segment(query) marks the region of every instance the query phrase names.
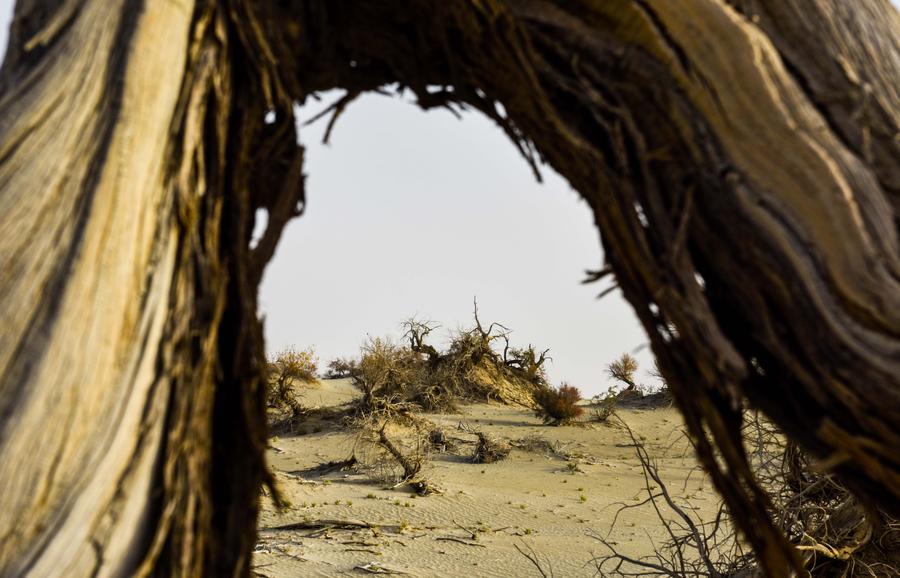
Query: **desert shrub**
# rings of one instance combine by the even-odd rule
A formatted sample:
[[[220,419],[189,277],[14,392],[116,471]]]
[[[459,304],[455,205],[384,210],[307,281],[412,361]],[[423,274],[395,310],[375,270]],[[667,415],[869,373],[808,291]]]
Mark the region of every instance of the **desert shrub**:
[[[447,435],[443,428],[435,427],[428,432],[428,440],[433,450],[440,452],[445,452],[453,448],[454,445],[452,440]]]
[[[507,458],[511,450],[509,445],[493,436],[483,432],[477,431],[473,433],[479,438],[472,456],[472,462],[481,464],[501,461]]]
[[[431,448],[430,429],[433,425],[422,422],[404,424],[392,419],[377,420],[367,419],[358,431],[353,452],[355,465],[378,481],[394,487],[407,485],[418,494],[423,495],[441,493],[439,489],[430,483],[422,474],[423,467],[427,464]]]
[[[458,387],[453,387],[454,379],[442,380],[433,373],[426,378],[431,381],[417,384],[409,393],[409,401],[415,404],[427,412],[453,413],[459,410],[457,400],[461,396]]]
[[[546,376],[544,368],[545,362],[552,359],[547,355],[549,348],[539,353],[530,343],[527,347],[522,348],[508,347],[504,349],[504,361],[505,365],[519,372],[524,378],[533,383],[540,385],[546,384]]]
[[[619,396],[612,387],[605,394],[596,396],[593,400],[593,406],[590,412],[590,421],[597,423],[606,423],[615,413],[616,406],[619,400]]]
[[[302,407],[297,399],[293,390],[293,382],[316,383],[317,360],[314,349],[311,347],[304,350],[299,350],[293,347],[288,347],[279,352],[268,361],[267,406],[278,409],[288,409],[295,415],[299,415],[302,411]]]
[[[356,372],[352,375],[353,383],[363,394],[361,406],[365,412],[387,405],[405,402],[416,385],[421,384],[425,375],[425,367],[419,355],[407,348],[396,345],[391,340],[384,338],[370,338],[361,348],[361,356]]]
[[[639,386],[636,382],[635,374],[638,369],[638,364],[635,358],[628,353],[624,353],[621,357],[608,365],[607,370],[609,376],[625,385],[628,390],[638,390]]]
[[[510,444],[503,440],[493,435],[474,428],[469,424],[465,422],[460,422],[457,427],[458,430],[476,437],[475,448],[470,459],[472,463],[484,464],[485,463],[492,463],[506,459],[509,455],[512,448]]]
[[[358,370],[358,365],[356,360],[347,358],[336,358],[329,362],[327,366],[328,370],[326,373],[326,379],[339,379],[352,377]]]
[[[557,388],[546,386],[539,388],[534,395],[534,400],[536,404],[535,415],[543,420],[545,424],[562,425],[570,422],[585,412],[577,403],[582,399],[580,392],[576,387],[563,383]]]
[[[303,350],[290,346],[280,351],[268,361],[269,376],[276,381],[297,381],[309,383],[314,383],[317,379],[318,361],[313,346]]]
[[[365,412],[394,412],[401,407],[415,406],[429,412],[455,412],[459,400],[481,400],[530,405],[533,391],[545,384],[543,365],[549,358],[546,350],[539,352],[533,347],[511,348],[509,342],[509,329],[499,323],[481,324],[476,302],[474,312],[474,326],[453,333],[448,349],[440,351],[426,341],[440,326],[432,321],[409,318],[401,324],[405,345],[398,345],[385,338],[370,339],[364,344],[359,362],[337,359],[329,363],[329,377],[350,377],[363,394],[359,407]],[[506,343],[501,356],[495,348],[499,339]]]

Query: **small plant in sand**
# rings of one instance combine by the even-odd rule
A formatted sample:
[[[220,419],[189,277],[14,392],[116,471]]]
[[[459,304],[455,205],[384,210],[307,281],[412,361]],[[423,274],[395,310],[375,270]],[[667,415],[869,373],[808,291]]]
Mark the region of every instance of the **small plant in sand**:
[[[546,424],[555,425],[566,425],[585,412],[577,403],[583,399],[580,392],[576,387],[563,383],[557,388],[546,386],[539,388],[534,395],[534,400],[536,404],[535,414]]]
[[[510,452],[510,446],[489,434],[478,431],[474,432],[478,439],[472,458],[472,463],[492,463],[506,459]]]
[[[611,387],[604,396],[599,395],[594,398],[594,404],[590,414],[590,421],[597,423],[607,423],[610,417],[612,417],[615,413],[616,404],[618,400],[618,395]]]

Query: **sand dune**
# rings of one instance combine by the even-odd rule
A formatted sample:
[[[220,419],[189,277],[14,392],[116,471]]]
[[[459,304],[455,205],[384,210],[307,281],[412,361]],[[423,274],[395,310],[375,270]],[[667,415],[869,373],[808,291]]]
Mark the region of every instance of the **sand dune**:
[[[335,471],[322,474],[311,469],[324,463],[345,459],[353,453],[355,436],[336,423],[311,421],[306,434],[273,438],[269,458],[283,491],[293,506],[279,513],[266,498],[260,522],[261,536],[253,562],[256,573],[273,578],[296,576],[342,576],[389,570],[411,576],[482,576],[487,577],[540,576],[537,570],[515,547],[534,549],[557,576],[593,576],[596,570],[590,562],[592,554],[605,551],[591,533],[606,535],[621,504],[635,504],[646,496],[640,465],[624,430],[608,425],[546,427],[526,409],[492,404],[472,404],[451,415],[422,414],[451,432],[461,421],[510,441],[540,435],[574,459],[514,448],[508,459],[494,464],[472,464],[465,459],[472,449],[463,443],[452,453],[433,453],[423,474],[443,490],[443,494],[421,497],[404,490],[386,488],[363,473]],[[690,496],[692,505],[709,515],[714,511],[718,496],[698,471],[683,485],[695,464],[686,442],[679,435],[681,420],[675,409],[620,409],[619,414],[644,442],[652,455],[659,455],[660,470],[676,495]],[[651,509],[639,507],[622,513],[609,538],[625,553],[645,554],[666,538]],[[352,400],[356,393],[347,381],[334,380],[304,391],[304,404],[333,407]],[[364,523],[372,527],[344,529],[272,529],[293,523],[320,520],[346,520]],[[567,463],[575,462],[579,471],[573,473]]]

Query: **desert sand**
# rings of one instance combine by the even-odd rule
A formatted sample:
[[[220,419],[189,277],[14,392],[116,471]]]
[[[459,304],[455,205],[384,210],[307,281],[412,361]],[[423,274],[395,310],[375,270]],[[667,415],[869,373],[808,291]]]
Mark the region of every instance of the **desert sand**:
[[[427,577],[514,577],[541,576],[538,570],[515,546],[538,554],[546,571],[557,577],[597,575],[591,557],[608,552],[592,535],[606,536],[623,553],[642,556],[667,538],[651,506],[623,510],[613,528],[614,518],[623,505],[636,505],[647,496],[642,470],[626,431],[616,425],[587,423],[561,427],[544,426],[527,408],[493,404],[468,404],[453,414],[421,414],[459,440],[452,452],[432,452],[422,474],[444,493],[420,498],[406,488],[393,488],[364,472],[316,469],[323,464],[347,459],[354,451],[355,434],[337,421],[311,421],[299,431],[271,439],[268,457],[281,490],[292,505],[280,513],[267,496],[263,499],[259,540],[253,562],[255,573],[272,578],[361,575],[380,573]],[[713,515],[719,498],[698,470],[686,440],[681,435],[681,419],[674,407],[652,409],[620,408],[618,413],[654,456],[672,494],[689,501],[701,516]],[[477,465],[467,460],[475,446],[465,441],[472,438],[456,428],[462,422],[510,442],[539,435],[559,451],[514,449],[505,461]],[[301,391],[305,406],[333,408],[352,401],[358,394],[348,380],[330,380]],[[324,520],[347,521],[370,526],[355,528],[281,528],[277,527]]]

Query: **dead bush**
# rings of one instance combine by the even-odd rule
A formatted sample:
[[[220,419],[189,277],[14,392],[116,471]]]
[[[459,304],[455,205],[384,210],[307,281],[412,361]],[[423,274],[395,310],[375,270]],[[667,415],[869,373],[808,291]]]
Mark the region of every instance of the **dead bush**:
[[[436,374],[432,372],[423,379],[430,380],[426,383],[422,383],[412,388],[408,396],[410,402],[415,404],[425,412],[440,413],[454,413],[458,411],[459,389],[448,385],[454,382],[450,380],[443,380],[440,372]]]
[[[566,425],[585,412],[577,403],[583,399],[580,392],[576,387],[563,383],[557,388],[546,386],[537,389],[534,395],[534,400],[536,404],[535,412],[536,416],[542,419],[545,424],[558,425]]]
[[[329,377],[349,376],[364,395],[358,407],[365,412],[389,412],[403,404],[412,404],[428,412],[456,412],[460,400],[496,401],[532,406],[532,392],[545,384],[543,366],[549,359],[546,349],[540,353],[532,346],[520,349],[509,347],[509,328],[494,322],[486,327],[479,321],[477,301],[474,305],[474,327],[456,332],[452,337],[448,349],[442,353],[426,340],[440,325],[412,317],[402,323],[406,344],[398,345],[385,338],[369,339],[362,348],[360,360],[355,362],[338,358],[329,364]],[[505,343],[502,358],[495,349],[496,342],[502,339]]]
[[[545,362],[553,359],[547,355],[550,349],[546,349],[538,353],[534,346],[530,344],[524,348],[509,347],[509,343],[506,334],[501,336],[506,340],[506,344],[503,354],[503,360],[505,365],[517,371],[526,379],[535,384],[541,385],[546,384],[546,375],[544,369]]]
[[[619,424],[627,434],[636,451],[641,468],[646,497],[633,503],[619,505],[607,534],[591,533],[608,552],[594,557],[591,561],[600,576],[640,577],[645,576],[667,576],[673,578],[721,578],[754,575],[746,572],[753,564],[752,555],[743,545],[729,521],[724,504],[720,504],[714,520],[702,520],[689,503],[674,496],[661,476],[656,462],[649,454],[643,443],[620,418]],[[647,507],[656,518],[657,523],[663,527],[670,539],[655,546],[654,551],[646,555],[629,555],[621,552],[610,538],[620,516],[629,509]]]
[[[507,458],[511,450],[510,446],[490,434],[478,431],[474,433],[478,438],[475,450],[472,457],[472,462],[481,464],[492,463],[503,460]]]
[[[510,441],[510,445],[522,451],[556,457],[565,460],[569,460],[574,457],[567,450],[567,444],[563,444],[558,441],[552,442],[548,440],[541,434],[532,434],[515,440]]]
[[[475,449],[471,458],[472,463],[492,463],[506,459],[511,451],[511,446],[505,442],[492,435],[473,428],[465,422],[458,425],[458,429],[468,434],[476,436],[477,440]]]
[[[753,412],[746,414],[742,432],[751,467],[770,504],[770,514],[796,549],[807,575],[826,578],[900,576],[900,523],[874,506],[867,507],[795,445],[787,443],[784,434]],[[592,560],[599,575],[636,576],[663,575],[675,578],[699,577],[720,578],[731,576],[751,577],[760,575],[758,562],[735,531],[730,515],[722,501],[713,519],[700,519],[690,501],[672,496],[643,444],[623,421],[619,421],[636,450],[643,472],[646,498],[633,504],[621,505],[607,535],[594,535],[608,551]],[[609,537],[622,511],[649,505],[670,538],[649,555],[635,556],[620,552]]]
[[[312,347],[303,350],[299,350],[293,347],[288,347],[278,353],[268,361],[268,370],[266,396],[268,407],[285,415],[278,416],[279,421],[289,420],[291,430],[299,418],[304,414],[305,410],[297,397],[294,387],[295,383],[316,383],[317,358]]]
[[[306,383],[313,383],[317,382],[318,359],[315,354],[315,349],[312,347],[302,350],[289,346],[279,352],[268,361],[269,376],[276,381],[296,381]]]
[[[354,385],[362,391],[363,396],[360,402],[362,411],[367,412],[388,409],[393,405],[405,403],[409,398],[410,393],[425,378],[425,367],[419,355],[407,348],[396,345],[391,340],[384,338],[371,338],[362,346],[362,354],[355,373],[352,377]]]
[[[397,423],[391,420],[385,420],[379,423],[370,421],[359,430],[353,452],[361,469],[368,470],[375,479],[396,487],[407,485],[420,495],[439,493],[439,490],[425,479],[422,474],[423,467],[427,462],[431,446],[428,436],[427,422],[416,422],[410,425]]]
[[[433,450],[439,452],[446,452],[453,449],[454,445],[453,441],[449,438],[444,430],[439,427],[437,427],[428,432],[428,440]]]

